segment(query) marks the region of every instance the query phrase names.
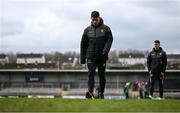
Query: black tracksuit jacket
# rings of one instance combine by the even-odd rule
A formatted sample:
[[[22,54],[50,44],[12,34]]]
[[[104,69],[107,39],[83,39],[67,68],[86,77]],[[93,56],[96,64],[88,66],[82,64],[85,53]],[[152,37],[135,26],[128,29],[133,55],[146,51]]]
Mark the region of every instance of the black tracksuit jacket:
[[[162,72],[164,73],[166,69],[167,62],[167,58],[165,50],[164,52],[163,49],[162,50],[161,46],[159,50],[155,50],[155,48],[153,48],[153,49],[149,54],[147,58],[147,63],[148,71],[152,73],[152,74],[156,74]]]
[[[81,64],[85,64],[86,58],[89,59],[102,59],[107,60],[108,58],[108,54],[110,50],[113,40],[113,38],[111,30],[108,26],[103,23],[103,19],[101,17],[100,22],[100,24],[96,27],[95,28],[92,24],[85,29],[83,35],[82,35],[80,51]]]

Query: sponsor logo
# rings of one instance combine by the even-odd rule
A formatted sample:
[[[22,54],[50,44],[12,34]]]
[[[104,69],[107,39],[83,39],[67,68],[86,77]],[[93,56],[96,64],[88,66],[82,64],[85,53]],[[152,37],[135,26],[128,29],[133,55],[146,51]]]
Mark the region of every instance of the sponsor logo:
[[[101,32],[104,32],[103,28],[102,30],[101,28]]]

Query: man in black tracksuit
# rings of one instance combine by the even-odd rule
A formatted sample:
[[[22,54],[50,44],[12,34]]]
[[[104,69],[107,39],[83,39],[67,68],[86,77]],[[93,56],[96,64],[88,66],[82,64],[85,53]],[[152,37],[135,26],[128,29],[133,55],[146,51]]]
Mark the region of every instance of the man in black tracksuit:
[[[149,53],[147,60],[148,71],[150,75],[150,80],[149,78],[150,86],[150,93],[149,97],[152,98],[154,90],[154,85],[156,80],[160,81],[159,82],[159,88],[160,98],[163,98],[163,81],[165,73],[167,62],[167,58],[165,50],[164,52],[163,50],[160,46],[160,42],[159,40],[155,40],[154,42],[154,46],[153,50]]]
[[[82,34],[81,45],[80,55],[81,59],[81,64],[85,64],[87,60],[88,74],[88,93],[86,94],[86,98],[93,98],[94,83],[94,79],[95,73],[96,68],[98,68],[98,73],[100,82],[99,91],[99,98],[104,98],[104,92],[106,80],[105,75],[106,62],[108,58],[108,54],[110,50],[113,40],[111,29],[103,23],[103,19],[100,16],[99,12],[97,11],[93,11],[91,14],[91,25],[87,27],[84,31],[83,36]]]

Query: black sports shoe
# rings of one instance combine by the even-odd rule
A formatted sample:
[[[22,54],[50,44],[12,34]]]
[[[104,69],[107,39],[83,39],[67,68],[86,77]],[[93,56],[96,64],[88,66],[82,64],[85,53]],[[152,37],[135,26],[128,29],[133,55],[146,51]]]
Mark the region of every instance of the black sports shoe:
[[[91,93],[90,92],[86,92],[85,97],[88,99],[94,99],[94,95]]]
[[[104,93],[100,92],[100,88],[97,88],[96,90],[97,94],[97,98],[100,99],[104,99]]]
[[[102,93],[99,94],[99,99],[104,99],[104,94]]]

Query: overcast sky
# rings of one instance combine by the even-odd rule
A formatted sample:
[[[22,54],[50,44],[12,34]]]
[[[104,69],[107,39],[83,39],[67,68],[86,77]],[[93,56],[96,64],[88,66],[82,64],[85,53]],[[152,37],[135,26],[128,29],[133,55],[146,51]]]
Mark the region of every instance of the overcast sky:
[[[81,38],[84,28],[90,24],[90,13],[94,10],[98,10],[106,25],[108,25],[111,29],[114,37],[114,41],[112,46],[112,50],[126,50],[130,49],[145,50],[151,50],[153,45],[153,41],[157,39],[161,40],[161,46],[169,53],[180,53],[180,0],[0,0],[0,52],[46,52],[57,51],[61,52],[70,51],[75,51],[79,52]]]

